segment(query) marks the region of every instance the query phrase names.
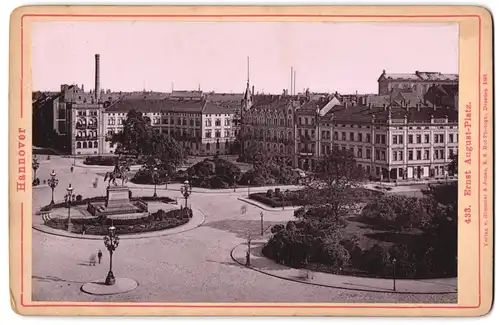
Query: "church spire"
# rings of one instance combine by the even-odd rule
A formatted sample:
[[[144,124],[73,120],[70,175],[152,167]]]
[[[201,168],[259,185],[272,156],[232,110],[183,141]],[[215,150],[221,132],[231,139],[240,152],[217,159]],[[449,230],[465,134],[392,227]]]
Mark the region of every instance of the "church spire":
[[[247,57],[247,83],[245,92],[243,100],[243,110],[245,110],[249,109],[252,105],[252,94],[250,89],[249,74],[250,76],[249,63],[249,57]]]

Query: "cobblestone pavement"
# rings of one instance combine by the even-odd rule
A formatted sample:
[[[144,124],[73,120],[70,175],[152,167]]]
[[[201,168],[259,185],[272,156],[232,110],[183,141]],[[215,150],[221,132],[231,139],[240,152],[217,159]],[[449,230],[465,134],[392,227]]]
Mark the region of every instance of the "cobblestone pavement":
[[[103,243],[99,241],[56,236],[33,230],[33,284],[32,299],[38,301],[119,301],[142,302],[357,302],[408,302],[451,303],[456,302],[456,294],[419,295],[362,292],[321,287],[278,279],[246,268],[234,262],[230,256],[231,249],[244,241],[249,231],[256,235],[260,230],[260,208],[237,200],[244,192],[222,194],[194,193],[189,200],[191,205],[204,212],[206,222],[200,227],[181,233],[160,237],[121,241],[114,255],[113,266],[115,276],[132,278],[138,281],[139,286],[131,292],[107,296],[93,296],[82,292],[79,287],[88,282],[105,278],[108,268],[109,259]],[[49,162],[40,157],[41,164],[37,174],[41,180],[46,179],[53,168],[58,174],[59,184],[55,192],[55,201],[62,201],[66,188],[70,182],[75,189],[74,193],[85,197],[103,195],[106,190],[101,178],[93,168],[75,167],[72,174],[69,168],[73,160],[53,156]],[[290,220],[293,216],[293,211],[264,211],[265,228],[276,222]],[[35,210],[50,202],[50,188],[43,185],[33,190]],[[88,266],[89,257],[99,249],[104,252],[102,263],[95,266]],[[179,190],[159,188],[157,194],[180,198]],[[92,182],[96,176],[100,178],[98,188],[92,188]],[[152,189],[135,189],[143,194],[152,195]],[[241,213],[241,205],[247,205],[246,214]]]

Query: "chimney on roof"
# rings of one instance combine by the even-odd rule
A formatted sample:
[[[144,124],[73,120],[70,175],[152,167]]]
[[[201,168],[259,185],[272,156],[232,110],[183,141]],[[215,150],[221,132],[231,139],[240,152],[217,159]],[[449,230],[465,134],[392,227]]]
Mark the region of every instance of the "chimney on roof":
[[[96,101],[97,101],[98,103],[101,92],[100,89],[100,56],[99,54],[95,54],[95,86],[94,93]]]

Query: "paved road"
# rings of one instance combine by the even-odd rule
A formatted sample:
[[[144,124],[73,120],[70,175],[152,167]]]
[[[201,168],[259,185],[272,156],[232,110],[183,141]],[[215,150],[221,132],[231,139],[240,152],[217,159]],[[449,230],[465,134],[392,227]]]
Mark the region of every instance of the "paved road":
[[[98,241],[63,237],[33,231],[33,299],[45,301],[107,301],[190,302],[434,302],[444,303],[456,302],[456,295],[419,295],[363,292],[326,288],[282,280],[250,270],[235,263],[230,256],[231,249],[243,242],[249,230],[255,233],[260,229],[260,208],[247,204],[247,214],[241,215],[241,207],[244,203],[238,199],[244,192],[218,194],[194,193],[190,199],[191,204],[205,213],[206,220],[202,226],[186,232],[162,237],[132,240],[123,240],[114,255],[113,267],[116,276],[135,278],[139,284],[138,288],[128,293],[108,296],[92,296],[79,291],[82,284],[106,277],[109,260],[106,253],[102,265],[88,266],[87,261],[90,255],[100,249],[105,250],[103,243]],[[72,174],[70,170],[72,159],[53,157],[50,161],[42,160],[37,174],[42,179],[46,179],[53,168],[58,173],[59,185],[55,192],[55,201],[62,201],[67,185],[71,182],[77,195],[89,196],[104,195],[105,189],[101,176],[95,174],[103,171],[90,168],[76,167]],[[292,219],[293,211],[265,211],[265,226]],[[43,185],[34,190],[34,207],[38,208],[50,202],[50,188]],[[178,189],[158,189],[159,195],[181,197]],[[100,177],[98,189],[91,186],[94,177]],[[144,194],[152,194],[152,189],[141,189]]]

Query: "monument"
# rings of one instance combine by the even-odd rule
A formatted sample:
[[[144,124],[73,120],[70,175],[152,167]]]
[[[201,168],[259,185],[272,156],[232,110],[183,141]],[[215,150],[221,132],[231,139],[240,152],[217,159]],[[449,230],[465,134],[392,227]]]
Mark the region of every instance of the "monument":
[[[147,204],[145,207],[143,202],[131,202],[128,187],[124,185],[128,181],[127,173],[131,169],[125,164],[120,166],[118,160],[112,173],[108,171],[105,175],[104,181],[108,180],[108,186],[106,192],[106,197],[105,201],[93,202],[89,202],[87,210],[94,216],[104,216],[117,219],[122,218],[130,218],[132,217],[137,218],[137,213],[144,213],[147,209]],[[116,183],[119,178],[122,182],[121,186]]]

